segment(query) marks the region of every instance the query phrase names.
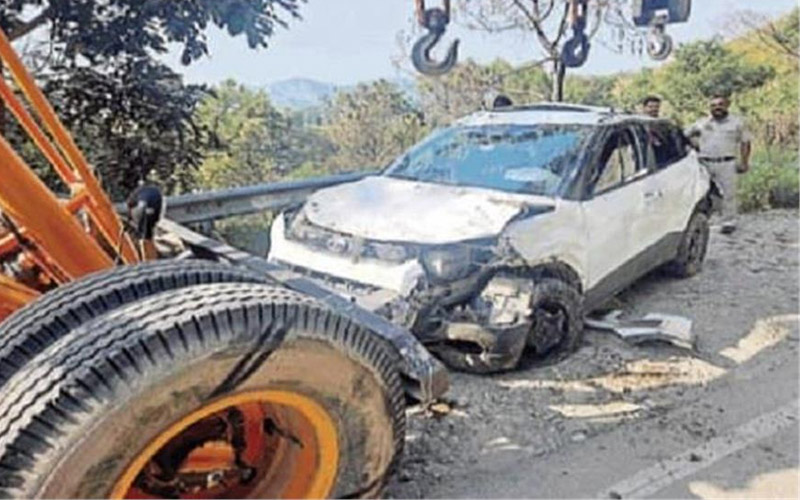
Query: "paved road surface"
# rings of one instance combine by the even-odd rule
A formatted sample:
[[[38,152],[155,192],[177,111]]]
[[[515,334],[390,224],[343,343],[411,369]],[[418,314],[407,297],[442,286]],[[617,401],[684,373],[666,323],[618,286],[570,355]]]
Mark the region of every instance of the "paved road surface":
[[[391,497],[662,498],[798,498],[798,340],[798,213],[781,211],[743,217],[741,230],[733,239],[714,233],[704,273],[690,280],[677,280],[655,274],[621,295],[619,306],[633,314],[660,312],[689,316],[699,337],[697,353],[661,345],[633,347],[603,332],[589,331],[581,351],[557,365],[535,360],[524,370],[491,378],[455,374],[450,395],[452,411],[440,419],[411,411],[406,455],[388,492]]]

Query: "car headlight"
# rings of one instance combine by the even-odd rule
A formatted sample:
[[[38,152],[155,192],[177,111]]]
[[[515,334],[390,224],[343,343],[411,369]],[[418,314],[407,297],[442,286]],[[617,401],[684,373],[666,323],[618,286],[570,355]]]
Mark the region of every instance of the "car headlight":
[[[430,249],[423,252],[422,256],[423,264],[430,277],[436,280],[443,281],[452,281],[466,277],[471,272],[474,267],[469,248],[462,246],[456,246],[440,249]]]
[[[395,263],[403,263],[409,256],[409,251],[404,246],[397,244],[371,243],[369,246],[371,251],[377,259]]]

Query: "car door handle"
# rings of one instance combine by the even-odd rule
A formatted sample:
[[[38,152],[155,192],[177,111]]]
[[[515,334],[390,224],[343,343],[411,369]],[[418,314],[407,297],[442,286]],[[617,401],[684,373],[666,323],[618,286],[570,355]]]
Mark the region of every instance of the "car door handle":
[[[654,191],[644,192],[644,198],[649,200],[650,199],[655,199],[663,197],[663,192],[659,190]]]

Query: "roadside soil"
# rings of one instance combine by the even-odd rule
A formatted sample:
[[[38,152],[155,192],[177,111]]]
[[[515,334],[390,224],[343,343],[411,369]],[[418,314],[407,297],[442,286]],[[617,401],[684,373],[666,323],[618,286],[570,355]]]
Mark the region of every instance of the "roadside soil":
[[[453,372],[450,390],[438,412],[410,408],[405,455],[388,488],[387,496],[397,498],[443,497],[463,491],[486,492],[484,471],[500,465],[545,460],[567,448],[587,447],[599,437],[614,431],[630,429],[630,435],[646,443],[648,423],[677,428],[700,441],[716,436],[715,419],[726,410],[723,406],[703,403],[714,393],[731,387],[731,381],[757,363],[763,373],[796,360],[798,341],[798,211],[781,210],[740,216],[739,230],[730,237],[713,230],[704,271],[691,279],[679,280],[654,271],[617,297],[615,307],[634,317],[653,312],[680,315],[692,319],[698,347],[692,352],[661,343],[633,346],[604,331],[588,329],[580,350],[558,363],[545,360],[528,360],[522,370],[495,376],[475,376]],[[557,492],[538,491],[529,496],[551,496]],[[698,411],[678,411],[689,405],[697,405]],[[502,487],[494,491],[490,496],[503,496]]]

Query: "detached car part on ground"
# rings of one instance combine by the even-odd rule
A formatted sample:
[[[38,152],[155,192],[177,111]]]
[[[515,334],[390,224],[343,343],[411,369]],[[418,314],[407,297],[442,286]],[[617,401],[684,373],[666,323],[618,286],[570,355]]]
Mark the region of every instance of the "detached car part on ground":
[[[270,260],[300,272],[324,286],[412,331],[429,348],[454,368],[481,373],[511,369],[518,364],[526,347],[539,354],[570,351],[581,342],[584,315],[651,270],[666,264],[677,276],[690,276],[700,271],[708,242],[708,216],[720,194],[679,129],[668,122],[583,106],[546,104],[474,114],[429,136],[377,176],[321,190],[297,208],[284,212],[272,226]]]

